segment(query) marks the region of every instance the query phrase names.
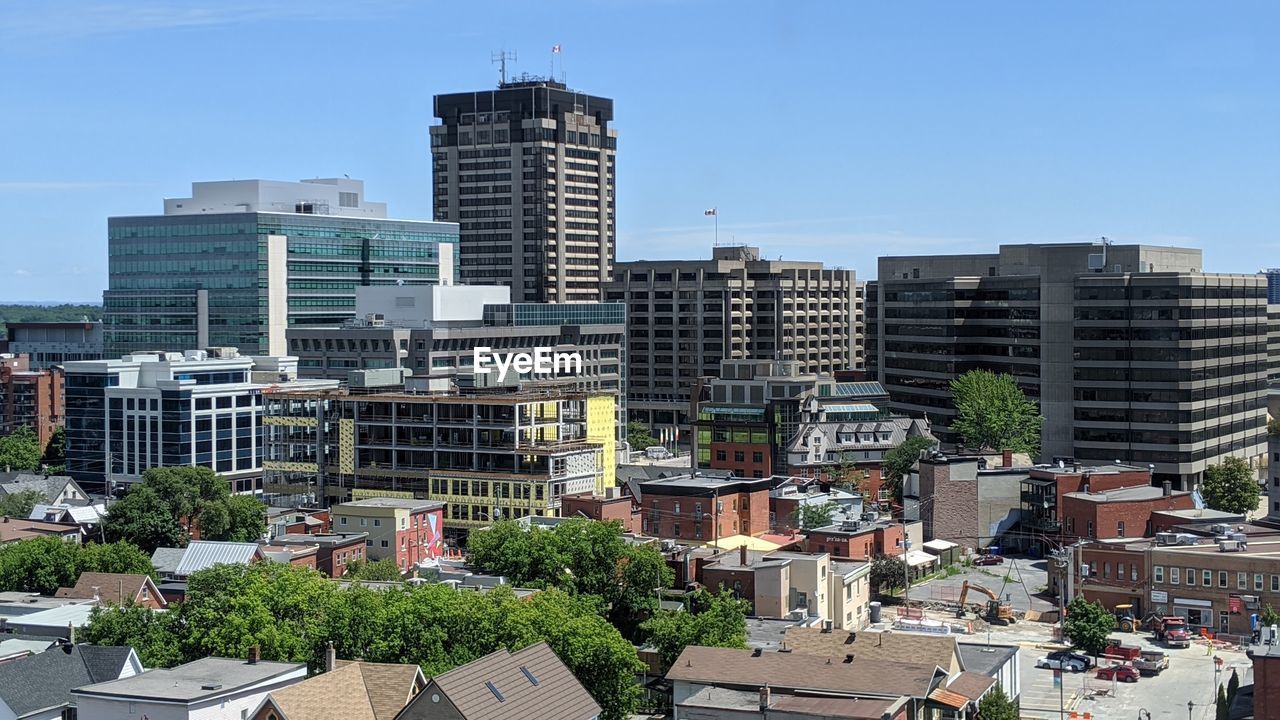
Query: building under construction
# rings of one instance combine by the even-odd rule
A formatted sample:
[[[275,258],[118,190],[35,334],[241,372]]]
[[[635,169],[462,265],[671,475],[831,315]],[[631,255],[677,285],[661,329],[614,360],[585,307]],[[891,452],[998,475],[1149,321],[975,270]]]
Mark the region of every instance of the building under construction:
[[[500,519],[558,515],[562,495],[601,491],[614,485],[615,397],[612,393],[552,389],[509,392],[451,390],[436,392],[375,391],[367,394],[346,388],[323,392],[278,392],[267,396],[265,420],[267,450],[265,488],[268,495],[329,503],[374,496],[427,499],[446,502],[445,528],[456,531],[483,526]]]

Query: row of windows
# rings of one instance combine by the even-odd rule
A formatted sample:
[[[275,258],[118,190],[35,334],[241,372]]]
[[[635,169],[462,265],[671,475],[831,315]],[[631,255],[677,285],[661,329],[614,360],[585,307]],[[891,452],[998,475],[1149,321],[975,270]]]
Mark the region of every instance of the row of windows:
[[[1155,583],[1166,584],[1166,568],[1168,584],[1173,585],[1181,584],[1191,586],[1200,585],[1206,587],[1213,587],[1216,573],[1216,587],[1221,588],[1229,588],[1230,571],[1160,566],[1153,566],[1152,578]],[[1238,570],[1235,574],[1235,589],[1261,592],[1267,587],[1266,582],[1267,576],[1262,573],[1250,573]],[[1280,592],[1280,575],[1272,574],[1269,577],[1269,589],[1273,592]]]

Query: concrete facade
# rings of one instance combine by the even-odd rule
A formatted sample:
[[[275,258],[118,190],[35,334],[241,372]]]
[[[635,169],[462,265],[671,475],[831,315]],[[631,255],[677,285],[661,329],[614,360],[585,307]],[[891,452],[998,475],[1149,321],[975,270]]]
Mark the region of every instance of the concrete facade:
[[[71,361],[94,360],[103,358],[103,333],[101,321],[86,321],[80,322],[7,322],[8,351],[18,355],[25,354],[29,356],[31,370],[42,370]]]
[[[688,432],[690,407],[697,378],[719,376],[721,360],[751,359],[795,361],[801,374],[829,374],[852,367],[855,361],[855,274],[850,270],[826,267],[821,263],[763,259],[756,247],[727,246],[714,248],[711,260],[647,260],[619,263],[605,291],[606,299],[628,303],[630,419],[646,423],[660,439],[677,442],[677,432]]]
[[[1184,490],[1198,482],[1205,468],[1230,454],[1254,460],[1264,452],[1262,394],[1267,372],[1265,279],[1258,275],[1203,274],[1200,250],[1164,247],[1081,244],[1001,246],[998,254],[880,258],[877,288],[868,290],[868,325],[877,329],[875,369],[899,410],[928,416],[941,440],[955,442],[949,382],[967,370],[981,368],[1013,375],[1044,416],[1042,457],[1155,465],[1156,477]]]
[[[461,279],[470,284],[510,285],[516,302],[593,302],[601,300],[601,287],[611,276],[616,251],[615,166],[617,131],[611,127],[614,101],[570,90],[555,80],[524,77],[514,82],[504,82],[496,89],[434,96],[434,114],[442,123],[431,128],[435,220],[460,223]]]

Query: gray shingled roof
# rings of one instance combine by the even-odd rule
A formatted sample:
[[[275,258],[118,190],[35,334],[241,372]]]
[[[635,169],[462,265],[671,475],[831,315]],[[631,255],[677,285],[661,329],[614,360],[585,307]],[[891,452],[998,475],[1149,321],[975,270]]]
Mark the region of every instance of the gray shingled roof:
[[[186,549],[180,548],[159,547],[153,553],[151,557],[152,564],[156,569],[157,573],[161,575],[171,575],[175,573]]]
[[[15,473],[0,473],[0,497],[32,490],[40,492],[45,496],[46,501],[51,503],[56,500],[68,483],[74,482],[70,476],[46,476],[30,473],[19,472]]]
[[[399,717],[405,720],[432,718],[431,696],[442,693],[465,719],[522,720],[526,718],[556,718],[560,720],[588,720],[600,714],[601,708],[544,641],[514,653],[501,650],[435,677],[424,691],[414,698]]]
[[[62,707],[71,704],[70,690],[92,683],[116,679],[132,651],[129,647],[104,647],[59,645],[44,652],[0,665],[0,698],[19,718],[38,711]]]

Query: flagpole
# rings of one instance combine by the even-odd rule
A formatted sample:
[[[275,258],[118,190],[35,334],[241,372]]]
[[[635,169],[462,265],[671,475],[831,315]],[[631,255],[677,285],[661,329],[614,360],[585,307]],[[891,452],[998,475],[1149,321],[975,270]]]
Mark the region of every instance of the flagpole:
[[[715,238],[715,244],[718,248],[718,206],[716,209],[716,213],[714,216]]]

